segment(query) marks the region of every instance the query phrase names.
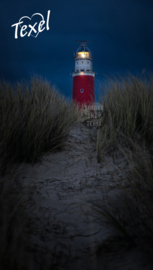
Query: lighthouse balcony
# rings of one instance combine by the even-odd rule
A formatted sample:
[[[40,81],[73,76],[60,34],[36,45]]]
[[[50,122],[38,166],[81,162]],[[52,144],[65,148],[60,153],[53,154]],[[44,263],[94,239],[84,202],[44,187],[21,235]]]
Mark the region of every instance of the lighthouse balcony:
[[[74,69],[72,69],[72,72],[78,73],[79,72],[94,72],[94,70],[92,69],[75,69],[75,72]]]
[[[84,71],[80,70],[78,71],[72,72],[72,77],[77,76],[84,75],[95,76],[95,72],[92,70],[86,71],[88,70],[82,70]]]

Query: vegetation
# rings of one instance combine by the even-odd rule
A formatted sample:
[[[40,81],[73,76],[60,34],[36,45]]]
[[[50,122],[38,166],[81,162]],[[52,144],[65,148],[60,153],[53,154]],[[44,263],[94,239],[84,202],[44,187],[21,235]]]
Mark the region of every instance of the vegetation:
[[[74,123],[78,121],[78,108],[69,101],[64,98],[56,89],[47,82],[37,77],[33,77],[29,83],[18,83],[14,86],[5,81],[0,82],[0,161],[2,178],[0,180],[0,265],[0,269],[28,270],[33,269],[34,263],[34,259],[30,253],[27,253],[27,239],[29,235],[28,228],[30,227],[29,220],[26,210],[27,201],[23,203],[24,194],[28,200],[31,191],[24,190],[20,183],[17,175],[14,170],[9,171],[10,165],[14,165],[22,162],[35,163],[45,154],[52,151],[60,151],[64,145],[70,130]],[[28,246],[28,249],[32,247]]]
[[[128,245],[138,245],[145,246],[150,253],[153,253],[153,81],[151,77],[148,81],[132,77],[122,78],[119,80],[109,81],[109,85],[105,89],[106,94],[101,101],[104,108],[101,120],[103,125],[97,129],[97,139],[96,143],[97,151],[97,158],[98,162],[102,161],[104,156],[116,150],[122,154],[126,159],[130,169],[125,175],[122,170],[122,175],[118,181],[120,192],[116,198],[107,197],[101,200],[89,201],[100,218],[115,229],[123,239],[127,241]],[[19,83],[14,87],[10,84],[6,82],[0,82],[0,152],[1,172],[5,174],[10,164],[25,162],[35,163],[45,154],[51,151],[61,150],[65,143],[71,127],[79,118],[78,109],[58,93],[56,89],[47,82],[36,77],[31,79],[30,84]],[[22,198],[24,194],[22,189],[15,190],[15,179],[7,174],[0,181],[0,269],[33,269],[29,261],[34,259],[26,256],[27,214],[23,209]],[[83,111],[80,121],[84,122],[87,121],[87,112]],[[126,183],[123,187],[123,182]]]
[[[57,92],[57,90],[46,81],[36,77],[34,77],[29,84],[18,83],[15,87],[6,82],[0,82],[0,116],[1,114],[0,123],[0,157],[3,174],[6,169],[7,165],[16,162],[29,162],[34,163],[44,154],[51,151],[60,150],[63,146],[65,142],[71,126],[77,121],[77,107],[73,105]]]
[[[125,157],[129,166],[129,172],[124,173],[123,170],[119,182],[118,180],[119,186],[118,187],[121,192],[115,199],[110,198],[109,196],[102,201],[92,201],[92,207],[104,221],[115,229],[131,245],[140,244],[145,247],[153,254],[153,82],[152,78],[145,80],[139,79],[132,76],[128,78],[121,78],[121,80],[109,81],[109,84],[106,88],[106,93],[102,101],[104,107],[102,128],[97,130],[97,158],[98,162],[102,162],[104,155],[116,150]],[[123,182],[127,183],[123,186]]]

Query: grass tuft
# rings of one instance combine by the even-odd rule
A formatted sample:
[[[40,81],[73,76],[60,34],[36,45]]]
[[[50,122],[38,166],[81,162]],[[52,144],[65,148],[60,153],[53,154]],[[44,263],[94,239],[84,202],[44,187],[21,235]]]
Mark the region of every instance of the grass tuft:
[[[151,77],[147,80],[139,79],[131,75],[130,77],[111,80],[109,78],[109,84],[105,88],[105,94],[102,100],[102,103],[104,107],[103,116],[102,128],[98,135],[98,158],[99,160],[100,153],[112,146],[116,148],[119,142],[123,139],[123,135],[127,137],[137,141],[138,137],[145,141],[148,146],[152,144],[153,132],[153,81]],[[99,149],[99,144],[101,146]]]
[[[125,174],[123,170],[119,182],[118,177],[116,174],[116,180],[119,185],[118,187],[121,192],[119,192],[115,199],[109,196],[102,201],[90,202],[92,206],[99,216],[99,218],[103,217],[106,222],[120,233],[126,241],[145,247],[153,254],[153,81],[151,77],[149,80],[143,80],[132,76],[128,78],[122,78],[119,80],[109,81],[109,85],[105,90],[105,95],[102,101],[104,107],[102,128],[97,131],[97,159],[99,163],[109,151],[113,152],[114,148],[124,155],[129,166],[129,172]]]
[[[25,84],[21,83],[17,83],[14,87],[5,81],[0,83],[0,112],[1,116],[0,121],[0,157],[3,173],[6,169],[7,165],[16,162],[27,162],[34,163],[38,161],[42,155],[48,152],[62,149],[70,130],[71,126],[77,121],[78,113],[77,107],[75,106],[58,93],[58,91],[46,81],[43,81],[41,78],[33,77],[30,82]]]

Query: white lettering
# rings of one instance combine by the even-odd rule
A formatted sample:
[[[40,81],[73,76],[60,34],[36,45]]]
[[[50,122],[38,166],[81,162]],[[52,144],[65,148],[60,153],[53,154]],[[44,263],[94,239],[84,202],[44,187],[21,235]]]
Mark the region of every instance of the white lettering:
[[[39,33],[43,32],[45,29],[45,21],[43,15],[39,13],[36,13],[32,15],[31,18],[27,16],[24,16],[20,18],[19,22],[12,25],[11,26],[11,27],[15,27],[15,39],[19,38],[18,37],[18,27],[19,25],[21,29],[20,32],[20,36],[23,37],[27,35],[28,37],[33,36],[33,37],[37,37]],[[41,21],[40,22],[36,22],[34,25],[28,24],[30,25],[26,25],[24,24],[21,28],[21,24],[24,23],[24,19],[33,20],[33,17],[36,15],[41,17]],[[48,10],[47,15],[46,26],[46,30],[47,30],[51,29],[49,27],[50,14],[50,10]],[[35,28],[38,23],[38,29],[36,28],[35,30]],[[32,34],[33,31],[36,34]],[[30,32],[28,29],[28,28],[30,28]],[[27,31],[24,30],[26,30],[27,28]]]
[[[21,27],[20,36],[23,37],[28,33],[26,31],[23,35],[23,30],[24,32],[27,28],[27,25],[24,25]]]
[[[15,28],[15,39],[19,38],[18,37],[17,32],[18,34],[18,25],[22,24],[23,22],[24,21],[20,22],[19,22],[15,24],[11,25],[11,27],[17,26]]]
[[[29,24],[29,26],[31,29],[28,35],[28,38],[30,36],[32,31],[34,31],[36,34],[37,32],[34,27],[35,27],[37,23],[36,22],[33,26]]]
[[[41,20],[38,27],[38,31],[41,32],[45,30],[45,26],[42,30],[42,26],[46,23],[45,22],[43,19],[42,22]]]
[[[49,26],[49,20],[50,14],[50,10],[48,10],[47,19],[46,25],[46,29],[49,30],[50,29]]]

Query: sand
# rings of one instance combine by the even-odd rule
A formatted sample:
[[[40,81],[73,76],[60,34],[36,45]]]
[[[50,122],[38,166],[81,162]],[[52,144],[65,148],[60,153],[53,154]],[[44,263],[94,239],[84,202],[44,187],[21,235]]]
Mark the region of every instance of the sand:
[[[125,270],[136,269],[142,269],[149,270],[153,269],[151,264],[148,260],[147,255],[137,247],[127,250],[126,244],[122,243],[122,248],[119,247],[118,240],[114,238],[114,230],[105,224],[92,209],[89,200],[100,200],[107,195],[114,197],[120,192],[118,181],[121,181],[121,173],[129,169],[126,160],[117,152],[111,155],[104,156],[101,163],[97,163],[97,155],[95,147],[96,137],[96,128],[88,128],[82,124],[77,124],[71,130],[66,144],[64,148],[61,152],[50,153],[44,156],[40,162],[34,165],[22,164],[17,169],[19,180],[24,188],[28,188],[30,191],[28,198],[27,212],[30,218],[29,226],[33,232],[28,237],[29,251],[27,247],[27,252],[31,252],[31,247],[37,251],[34,256],[35,260],[35,269],[40,269],[40,266],[48,262],[52,265],[50,269],[89,269],[95,269],[99,270],[108,269],[121,269]],[[98,251],[98,247],[105,241],[110,250],[107,252]],[[23,203],[27,199],[27,195],[24,196]],[[112,244],[115,240],[117,244]]]

